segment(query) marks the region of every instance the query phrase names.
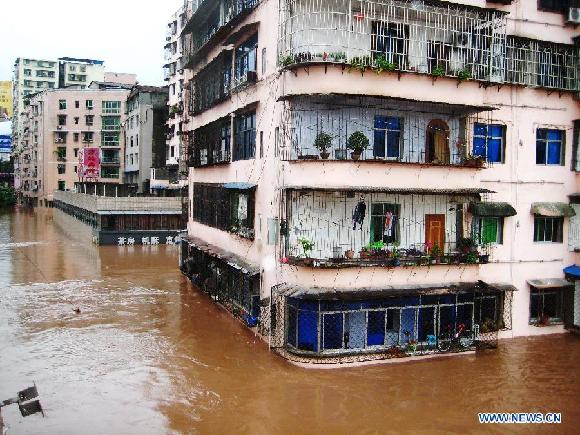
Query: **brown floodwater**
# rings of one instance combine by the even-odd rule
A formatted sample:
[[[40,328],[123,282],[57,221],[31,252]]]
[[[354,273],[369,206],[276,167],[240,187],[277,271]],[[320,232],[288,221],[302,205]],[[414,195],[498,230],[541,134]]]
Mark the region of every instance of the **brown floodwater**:
[[[177,270],[177,247],[98,247],[91,245],[89,228],[58,211],[0,213],[0,401],[13,396],[15,392],[36,381],[46,415],[22,418],[14,405],[2,410],[9,434],[293,433],[421,433],[442,432],[465,433],[503,433],[511,431],[573,433],[580,427],[580,338],[569,335],[516,339],[500,343],[499,349],[473,355],[414,362],[328,370],[309,370],[295,367],[269,351],[266,345],[190,285]],[[476,414],[481,411],[514,412],[562,412],[563,425],[519,426],[479,425]]]

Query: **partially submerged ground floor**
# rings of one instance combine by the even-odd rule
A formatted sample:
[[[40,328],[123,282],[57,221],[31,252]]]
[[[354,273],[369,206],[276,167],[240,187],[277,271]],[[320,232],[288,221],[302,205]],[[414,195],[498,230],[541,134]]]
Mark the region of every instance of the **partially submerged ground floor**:
[[[285,358],[301,364],[359,363],[369,361],[460,353],[495,347],[498,339],[515,335],[513,329],[512,314],[515,309],[529,311],[529,324],[538,328],[539,333],[563,332],[562,325],[571,326],[579,319],[574,318],[574,300],[579,298],[572,281],[563,279],[529,281],[530,290],[529,307],[513,306],[522,299],[513,297],[520,290],[510,283],[488,282],[483,280],[443,281],[432,283],[386,284],[374,287],[307,286],[281,282],[267,289],[263,289],[262,268],[248,263],[245,259],[196,238],[183,236],[180,258],[180,269],[196,286],[258,333]],[[422,266],[401,266],[401,269],[415,269]],[[430,268],[444,266],[424,265]],[[363,273],[372,273],[367,267]]]

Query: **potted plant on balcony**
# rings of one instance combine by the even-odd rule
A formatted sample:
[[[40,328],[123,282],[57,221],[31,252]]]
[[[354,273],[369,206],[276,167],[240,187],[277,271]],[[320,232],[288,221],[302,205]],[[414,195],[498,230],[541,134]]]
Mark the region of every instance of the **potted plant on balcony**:
[[[348,249],[350,250],[345,251],[345,257],[348,259],[353,259],[354,257],[354,251],[352,249]]]
[[[373,67],[374,72],[378,75],[382,73],[383,72],[391,72],[396,70],[397,69],[397,65],[387,60],[384,55],[379,55],[375,60]]]
[[[306,238],[299,238],[298,241],[302,248],[304,257],[304,264],[307,265],[312,265],[313,261],[311,257],[310,256],[314,247],[314,242]]]
[[[392,250],[391,255],[391,265],[396,267],[401,265],[400,256],[401,255],[397,244],[396,246],[396,243]]]
[[[327,133],[320,131],[317,136],[314,143],[314,147],[320,151],[320,157],[325,160],[329,158],[330,154],[327,150],[331,145],[332,137]]]
[[[440,263],[441,259],[444,254],[443,250],[436,242],[432,248],[431,247],[430,253],[431,257],[435,260],[435,263]]]
[[[352,151],[351,158],[356,161],[360,159],[361,154],[369,147],[369,139],[360,131],[354,131],[349,137],[347,143],[347,148]]]

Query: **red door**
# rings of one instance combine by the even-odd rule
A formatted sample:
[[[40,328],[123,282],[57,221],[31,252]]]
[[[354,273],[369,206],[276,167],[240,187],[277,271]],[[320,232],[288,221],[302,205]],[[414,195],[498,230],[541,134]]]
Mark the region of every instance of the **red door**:
[[[445,250],[445,215],[441,214],[426,214],[425,217],[425,232],[426,230],[425,238],[426,244],[429,243],[433,246],[438,245],[441,249]]]

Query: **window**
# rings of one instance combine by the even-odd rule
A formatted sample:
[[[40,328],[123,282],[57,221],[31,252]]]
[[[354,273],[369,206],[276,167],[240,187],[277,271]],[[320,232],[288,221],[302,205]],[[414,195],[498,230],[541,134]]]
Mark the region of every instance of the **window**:
[[[371,44],[371,51],[374,58],[384,56],[385,60],[402,68],[406,62],[406,55],[408,48],[408,44],[409,26],[397,23],[388,23],[381,21],[376,21],[372,23]]]
[[[75,101],[75,108],[79,109],[78,108],[80,107],[80,103],[77,99],[77,101]]]
[[[560,0],[538,0],[538,9],[543,11],[550,12],[555,12],[560,13],[564,11],[565,9],[565,3],[567,2]]]
[[[137,133],[135,136],[135,146],[137,146],[138,148],[139,144],[139,136]]]
[[[262,159],[264,155],[264,149],[263,145],[264,133],[263,131],[260,131],[260,159]]]
[[[102,140],[101,145],[104,146],[119,146],[120,144],[120,133],[110,132],[102,132],[101,135]]]
[[[61,191],[65,191],[66,187],[66,185],[65,181],[59,180],[58,183],[58,190]]]
[[[134,138],[132,135],[130,138],[130,147],[133,147],[134,145]]]
[[[235,78],[238,80],[242,79],[246,76],[248,72],[255,72],[257,68],[257,53],[258,35],[255,34],[238,47],[237,46],[235,57]]]
[[[402,126],[402,119],[393,117],[377,116],[376,115],[374,123],[374,157],[394,159],[398,159],[400,156],[401,138]]]
[[[87,110],[92,110],[93,108],[93,100],[85,100],[85,106]]]
[[[116,131],[120,130],[120,117],[114,116],[103,116],[102,119],[102,130],[107,131]]]
[[[58,173],[60,175],[65,174],[66,168],[67,167],[63,164],[59,164],[57,167]],[[62,190],[64,189],[59,189]]]
[[[563,165],[564,147],[564,131],[552,129],[537,129],[536,140],[536,164],[543,165]]]
[[[478,243],[482,245],[491,244],[503,244],[503,217],[479,217],[474,220],[474,235]]]
[[[530,324],[547,325],[551,323],[558,323],[562,322],[563,288],[558,288],[538,289],[532,286],[530,294]]]
[[[66,100],[59,100],[59,110],[65,110],[67,108],[67,104]]]
[[[370,222],[371,230],[370,236],[371,238],[370,243],[381,242],[392,244],[399,241],[399,227],[400,205],[396,204],[382,203],[373,203],[371,206],[371,218]]]
[[[102,167],[101,170],[101,178],[108,179],[119,178],[119,168],[117,167]]]
[[[105,114],[120,114],[121,110],[121,102],[119,101],[103,101],[102,104],[102,113]]]
[[[488,162],[499,163],[504,163],[505,126],[496,124],[490,124],[474,123],[473,155],[485,158]]]
[[[85,124],[88,126],[93,126],[94,124],[94,115],[85,115]]]
[[[534,221],[534,242],[543,242],[562,243],[563,239],[563,217],[551,217],[535,216]]]
[[[77,125],[78,125],[79,121],[79,117],[74,117],[74,124]]]
[[[76,70],[76,66],[74,65],[70,65],[69,67],[70,71],[75,72]]]
[[[31,70],[29,69],[24,69],[24,75],[27,76],[31,76]]]
[[[58,115],[58,125],[61,126],[65,126],[66,124],[67,115]]]
[[[80,133],[77,132],[73,133],[73,140],[74,142],[78,142],[79,140],[79,134]],[[76,155],[75,156],[76,158]]]
[[[94,136],[93,132],[83,132],[83,142],[85,142],[89,143],[93,142]]]
[[[267,59],[266,54],[267,52],[265,46],[262,50],[261,56],[262,66],[262,74],[265,74],[267,69]]]
[[[246,114],[240,115],[236,120],[235,152],[234,161],[251,159],[255,157],[256,127],[256,112],[252,112]]]
[[[78,153],[79,149],[78,148],[74,148],[74,157],[76,158],[78,157]],[[78,133],[77,134],[78,136]]]

